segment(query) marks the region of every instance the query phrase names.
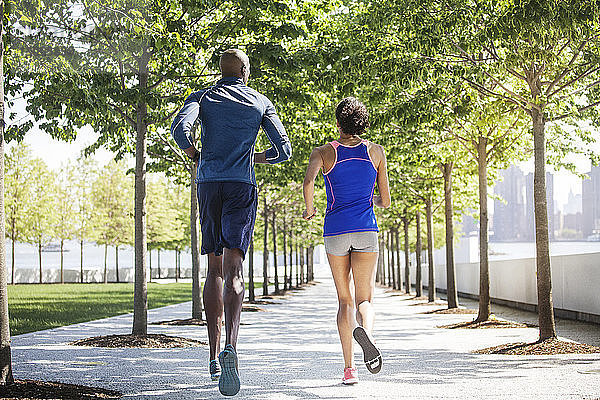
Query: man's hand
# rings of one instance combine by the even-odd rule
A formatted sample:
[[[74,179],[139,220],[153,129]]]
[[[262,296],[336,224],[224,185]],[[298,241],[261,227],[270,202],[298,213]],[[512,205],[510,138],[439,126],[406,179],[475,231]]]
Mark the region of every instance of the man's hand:
[[[316,214],[316,210],[314,207],[312,212],[311,212],[306,209],[303,211],[302,216],[303,219],[308,220],[312,219]]]

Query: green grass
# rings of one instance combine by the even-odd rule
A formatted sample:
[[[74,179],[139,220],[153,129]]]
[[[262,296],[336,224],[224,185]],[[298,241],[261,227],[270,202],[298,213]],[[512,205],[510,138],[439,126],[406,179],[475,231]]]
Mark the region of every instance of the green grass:
[[[133,283],[111,284],[29,284],[9,285],[8,290],[11,335],[16,335],[114,316],[133,312]],[[191,301],[191,283],[174,283],[166,284],[148,283],[148,308],[151,309],[184,302]]]

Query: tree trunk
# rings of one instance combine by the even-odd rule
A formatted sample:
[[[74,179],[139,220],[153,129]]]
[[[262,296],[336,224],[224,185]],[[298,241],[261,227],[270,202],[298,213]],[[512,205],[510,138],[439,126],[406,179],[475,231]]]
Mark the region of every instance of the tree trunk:
[[[0,240],[0,385],[13,382],[11,354],[7,285],[7,279],[5,245],[4,239],[5,235],[4,189],[4,132],[5,128],[4,117],[4,78],[3,61],[4,63],[3,19],[0,23],[0,233],[2,240]],[[4,16],[4,1],[0,6],[0,15]]]
[[[274,294],[280,294],[279,287],[278,273],[277,254],[277,243],[276,220],[276,211],[277,210],[273,209],[272,216],[272,229],[273,251],[274,257],[273,255],[274,265],[274,283],[275,287]]]
[[[80,240],[80,283],[84,283],[84,271],[83,266],[84,242],[83,240]]]
[[[268,213],[266,197],[266,192],[263,197],[263,212],[264,232],[263,243],[263,296],[268,296],[268,263],[269,259],[268,246]]]
[[[381,283],[382,265],[382,261],[383,247],[381,237],[382,236],[378,235],[378,257],[377,261],[376,278],[376,283]]]
[[[394,247],[392,242],[393,240],[393,231],[391,228],[388,232],[388,267],[389,271],[388,278],[388,286],[392,288],[392,289],[396,289],[396,276],[394,270]]]
[[[305,272],[306,270],[305,279],[306,279],[305,283],[309,283],[310,279],[309,262],[309,255],[310,249],[308,246],[306,249],[306,254],[305,263],[306,267]]]
[[[480,264],[480,280],[479,309],[478,316],[475,321],[479,322],[487,321],[491,313],[490,290],[489,265],[488,260],[488,225],[487,202],[487,138],[480,137],[477,145],[478,149],[478,155],[477,159],[478,169],[480,218],[479,242]]]
[[[308,249],[308,260],[307,264],[308,274],[308,281],[313,283],[314,279],[314,246],[310,245]]]
[[[403,285],[402,278],[401,270],[400,255],[399,234],[398,228],[394,230],[395,240],[395,245],[394,249],[391,250],[394,251],[396,255],[397,264],[396,268],[397,282],[397,289],[400,290],[402,289],[402,283]]]
[[[422,297],[423,293],[422,292],[422,265],[421,261],[422,252],[421,229],[420,216],[420,212],[418,209],[416,212],[416,246],[415,250],[416,266],[416,276],[415,274],[416,282],[416,297]]]
[[[433,233],[433,221],[432,202],[431,198],[426,198],[426,214],[427,236],[427,244],[428,266],[428,301],[433,303],[436,299],[435,269],[433,255],[434,238]]]
[[[289,271],[288,278],[289,280],[288,285],[288,289],[292,289],[292,279],[293,251],[293,223],[292,221],[292,226],[290,227],[289,248]]]
[[[11,284],[15,284],[15,239],[11,240],[11,252],[12,250],[11,259]]]
[[[452,172],[453,164],[449,162],[442,165],[442,169],[444,178],[445,215],[445,229],[446,261],[447,289],[447,300],[449,309],[458,307],[458,298],[456,286],[456,276],[454,262],[453,242],[454,238],[453,233],[453,216],[452,193]]]
[[[106,285],[107,281],[107,249],[108,245],[106,244],[105,243],[104,256],[104,268],[103,281]]]
[[[115,245],[115,266],[116,282],[118,283],[120,282],[119,273],[119,262],[118,253],[119,255],[118,245]]]
[[[161,274],[160,257],[160,249],[157,249],[157,279],[161,279]]]
[[[42,246],[40,241],[38,244],[38,246],[39,272],[39,283],[42,284],[43,282],[42,260]]]
[[[283,290],[286,291],[288,290],[287,283],[287,275],[288,271],[287,266],[287,247],[286,238],[287,234],[286,227],[286,220],[285,215],[284,213],[283,224],[283,248],[282,246],[283,254],[284,269],[283,286]]]
[[[249,282],[248,286],[249,288],[248,292],[249,300],[251,303],[255,302],[254,283],[254,246],[253,237],[250,242],[249,251],[249,273],[248,271],[249,278]]]
[[[139,74],[138,74],[140,94],[136,112],[136,138],[135,195],[135,209],[134,213],[135,229],[134,251],[135,257],[134,313],[132,335],[147,335],[147,290],[146,267],[147,238],[146,227],[146,157],[147,105],[143,99],[146,91],[148,80],[148,69],[149,55],[145,48],[139,60]]]
[[[300,280],[301,284],[304,284],[304,258],[305,254],[304,252],[304,248],[300,247]]]
[[[383,246],[383,251],[379,256],[381,259],[382,265],[381,284],[385,286],[387,284],[386,277],[386,256],[388,252],[387,245],[385,238],[385,232],[382,232],[381,237],[381,242]]]
[[[538,299],[538,311],[540,340],[555,338],[556,334],[552,294],[551,266],[549,252],[549,240],[545,167],[546,163],[545,152],[545,121],[543,112],[533,107],[532,112],[534,143],[534,203],[536,242],[537,295]]]
[[[300,287],[299,286],[299,275],[300,261],[299,246],[297,242],[296,245],[296,274],[295,278],[296,282],[296,288]]]
[[[391,230],[390,231],[390,239],[391,259],[392,281],[392,285],[393,289],[398,290],[400,289],[398,275],[395,271],[397,270],[398,261],[394,251],[395,232],[395,228]]]
[[[64,240],[61,240],[60,243],[60,283],[63,284],[64,284]]]
[[[180,253],[179,249],[176,249],[175,252],[175,272],[174,270],[175,276],[175,281],[178,282],[180,275]]]
[[[198,228],[198,209],[197,186],[195,182],[196,174],[196,170],[195,165],[190,165],[190,176],[191,180],[190,185],[190,220],[191,238],[192,272],[192,318],[198,320],[203,320],[202,307],[202,301],[200,277],[200,252]]]
[[[410,262],[409,257],[410,253],[409,240],[409,220],[405,210],[405,215],[402,220],[403,221],[404,239],[405,266],[405,292],[410,295],[411,284],[410,279]]]

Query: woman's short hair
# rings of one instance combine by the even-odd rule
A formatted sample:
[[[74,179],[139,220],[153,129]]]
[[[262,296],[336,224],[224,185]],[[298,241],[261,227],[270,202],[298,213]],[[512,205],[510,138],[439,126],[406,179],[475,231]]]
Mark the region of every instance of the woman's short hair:
[[[354,97],[347,97],[340,101],[336,108],[335,115],[343,133],[349,135],[361,135],[369,126],[368,111],[364,104]]]

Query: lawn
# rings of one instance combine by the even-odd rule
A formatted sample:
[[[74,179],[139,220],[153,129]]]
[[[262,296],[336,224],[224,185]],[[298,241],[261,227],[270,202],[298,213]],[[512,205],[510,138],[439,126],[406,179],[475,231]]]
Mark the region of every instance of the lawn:
[[[133,283],[110,283],[108,284],[21,284],[8,286],[9,308],[11,335],[15,335],[109,317],[133,312]],[[155,308],[183,302],[191,301],[191,283],[172,283],[168,284],[148,283],[148,309]]]

